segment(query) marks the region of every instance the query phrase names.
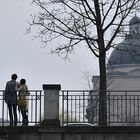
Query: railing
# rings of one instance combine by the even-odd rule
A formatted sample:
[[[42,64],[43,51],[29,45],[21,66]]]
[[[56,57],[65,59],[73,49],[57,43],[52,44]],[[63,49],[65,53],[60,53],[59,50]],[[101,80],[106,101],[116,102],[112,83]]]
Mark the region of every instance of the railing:
[[[93,126],[98,125],[99,107],[99,92],[97,91],[86,91],[76,90],[66,91],[66,90],[61,92],[60,97],[60,101],[63,103],[60,106],[61,111],[60,113],[62,125],[67,125],[73,123],[89,123],[93,125]],[[140,125],[140,91],[107,91],[106,101],[107,111],[107,125],[114,126],[131,126],[129,125],[135,126]]]
[[[70,123],[89,123],[93,125],[98,125],[99,107],[99,91],[77,90],[62,90],[60,93],[60,99],[59,104],[60,108],[59,113],[60,111],[60,117],[61,125],[67,125]],[[107,125],[127,126],[131,125],[135,126],[139,125],[140,127],[140,91],[106,91],[107,93],[106,99],[107,113]],[[44,92],[40,90],[30,90],[30,94],[28,97],[29,102],[28,107],[28,113],[29,125],[39,125],[41,122],[43,118],[44,114]],[[9,125],[9,115],[8,111],[7,106],[4,100],[4,91],[0,89],[0,125],[4,126]],[[22,119],[21,114],[17,109],[18,119],[18,125],[22,125]]]
[[[29,125],[39,125],[41,122],[43,118],[41,117],[43,117],[44,101],[44,96],[42,91],[40,90],[30,90],[30,96],[29,94],[27,98],[28,100],[28,115]],[[0,126],[6,126],[10,124],[9,119],[9,114],[8,110],[7,105],[4,100],[4,90],[0,90]],[[17,109],[18,123],[16,124],[20,126],[22,123],[22,119],[21,112],[18,111],[18,107]]]

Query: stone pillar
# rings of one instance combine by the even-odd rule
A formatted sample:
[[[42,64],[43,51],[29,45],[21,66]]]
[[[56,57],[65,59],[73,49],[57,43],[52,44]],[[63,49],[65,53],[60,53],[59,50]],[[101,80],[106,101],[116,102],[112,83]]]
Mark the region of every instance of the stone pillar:
[[[59,116],[59,92],[61,89],[61,85],[43,85],[44,95],[44,119],[42,123],[42,125],[47,126],[58,126],[60,125]]]

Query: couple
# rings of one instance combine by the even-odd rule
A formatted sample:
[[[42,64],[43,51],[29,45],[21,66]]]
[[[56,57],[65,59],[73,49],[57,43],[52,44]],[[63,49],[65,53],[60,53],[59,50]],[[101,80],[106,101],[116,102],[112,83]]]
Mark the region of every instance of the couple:
[[[19,96],[18,96],[20,100],[22,100],[26,101],[26,104],[23,106],[18,106],[18,108],[22,115],[22,121],[23,125],[27,126],[28,124],[28,118],[27,114],[28,108],[27,108],[28,106],[26,97],[28,90],[28,88],[26,84],[26,80],[21,78],[20,83],[16,82],[17,78],[18,78],[17,74],[12,74],[11,79],[11,80],[6,83],[5,94],[5,101],[8,107],[10,120],[10,126],[16,126],[17,124],[17,91],[19,91]]]

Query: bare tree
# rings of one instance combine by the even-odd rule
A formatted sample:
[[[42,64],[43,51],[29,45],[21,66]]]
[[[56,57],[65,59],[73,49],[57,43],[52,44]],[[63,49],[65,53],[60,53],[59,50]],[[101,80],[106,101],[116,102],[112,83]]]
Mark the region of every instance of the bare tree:
[[[86,86],[88,90],[93,90],[93,86],[92,79],[93,73],[92,75],[89,71],[85,71],[84,73],[83,71],[83,78],[85,85]]]
[[[138,0],[32,0],[35,5],[39,6],[40,12],[36,15],[34,15],[29,27],[27,31],[31,31],[32,27],[37,27],[37,37],[41,38],[41,40],[44,44],[49,46],[48,43],[52,41],[57,42],[57,46],[51,46],[51,53],[57,53],[64,56],[66,58],[74,51],[76,47],[86,47],[99,59],[100,87],[99,112],[99,125],[107,125],[106,96],[106,53],[111,47],[115,45],[115,40],[117,36],[120,32],[125,22],[128,15],[135,10],[139,9],[139,5],[140,1]]]

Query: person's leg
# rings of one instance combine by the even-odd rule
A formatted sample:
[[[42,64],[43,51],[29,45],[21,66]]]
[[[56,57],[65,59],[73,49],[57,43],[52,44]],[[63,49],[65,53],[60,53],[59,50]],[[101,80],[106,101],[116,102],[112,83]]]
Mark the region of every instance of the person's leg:
[[[21,111],[22,119],[23,121],[24,117],[24,111]]]
[[[15,104],[13,104],[13,108],[14,118],[14,124],[16,127],[17,123],[17,105]]]
[[[27,126],[28,124],[28,118],[27,111],[21,111],[22,116],[23,120],[22,119],[23,125]]]
[[[22,116],[22,120],[23,126],[25,123],[24,124],[25,121],[25,111],[21,111]]]
[[[28,118],[27,111],[25,111],[25,115],[26,121],[26,127],[28,124]]]
[[[13,124],[13,118],[12,109],[12,105],[10,104],[6,105],[8,106],[9,114],[10,122],[10,126],[14,125]]]

